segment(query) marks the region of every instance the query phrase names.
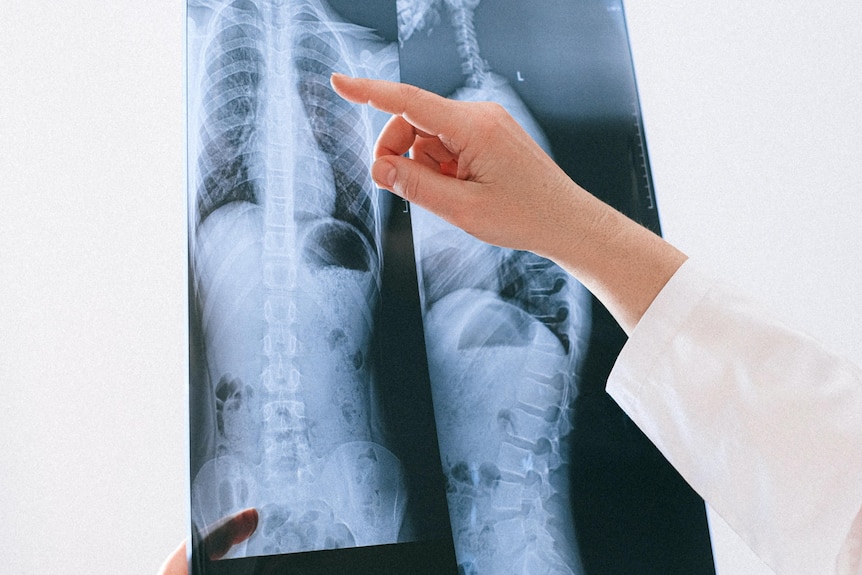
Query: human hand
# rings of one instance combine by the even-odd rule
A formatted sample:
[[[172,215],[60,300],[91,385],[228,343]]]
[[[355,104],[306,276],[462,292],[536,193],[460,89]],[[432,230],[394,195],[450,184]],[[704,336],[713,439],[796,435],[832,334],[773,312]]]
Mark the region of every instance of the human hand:
[[[492,244],[550,255],[566,235],[560,233],[561,226],[574,232],[571,214],[578,213],[576,204],[587,194],[572,181],[500,105],[488,102],[465,102],[450,100],[409,85],[383,81],[353,78],[336,74],[330,79],[336,92],[349,101],[370,105],[393,116],[380,134],[374,153],[372,176],[378,184],[409,201],[425,208],[480,239]],[[402,157],[409,150],[411,159]]]
[[[259,516],[256,509],[247,509],[221,521],[211,528],[200,543],[203,555],[210,560],[217,560],[224,556],[235,545],[249,538],[257,527]],[[186,542],[183,542],[166,560],[160,569],[157,575],[188,575],[188,570]]]
[[[409,85],[377,80],[352,78],[338,74],[331,76],[332,87],[344,98],[394,115],[378,137],[371,177],[381,186],[425,208],[483,241],[506,247],[531,251],[554,261],[581,281],[608,309],[627,333],[631,332],[662,287],[687,257],[656,235],[595,198],[572,181],[500,105],[484,102],[477,103],[449,100]],[[409,150],[411,159],[402,157]]]

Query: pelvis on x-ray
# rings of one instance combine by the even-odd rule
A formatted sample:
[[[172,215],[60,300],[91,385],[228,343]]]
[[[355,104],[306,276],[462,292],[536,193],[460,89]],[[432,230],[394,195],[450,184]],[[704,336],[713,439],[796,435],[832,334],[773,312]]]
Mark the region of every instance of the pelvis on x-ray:
[[[344,19],[322,0],[193,1],[189,4],[190,241],[195,349],[202,368],[192,379],[204,404],[193,430],[192,520],[201,529],[239,509],[254,506],[262,512],[259,529],[233,556],[272,554],[399,542],[412,537],[405,525],[423,523],[423,517],[407,517],[409,477],[389,439],[397,430],[381,417],[377,363],[386,359],[373,348],[381,303],[384,231],[390,201],[370,180],[372,143],[387,117],[341,100],[328,86],[331,72],[398,80],[398,45]],[[469,574],[578,573],[580,564],[568,510],[565,439],[570,427],[567,419],[589,328],[589,303],[584,288],[552,263],[531,254],[487,246],[428,213],[414,207],[411,216],[422,316],[431,390],[452,533],[460,570]],[[478,1],[398,2],[401,40],[426,28],[437,9],[448,15],[458,30],[465,82],[453,98],[500,102],[545,147],[544,135],[512,88],[481,62],[470,15]]]

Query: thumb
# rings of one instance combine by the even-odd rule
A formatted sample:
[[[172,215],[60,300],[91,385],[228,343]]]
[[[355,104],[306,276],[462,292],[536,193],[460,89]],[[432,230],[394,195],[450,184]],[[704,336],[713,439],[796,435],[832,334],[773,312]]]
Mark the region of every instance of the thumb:
[[[458,202],[464,199],[466,191],[472,184],[452,176],[445,175],[417,161],[402,156],[388,155],[376,160],[372,166],[371,175],[375,182],[381,187],[389,190],[400,197],[429,211],[457,225],[450,216],[458,211]]]

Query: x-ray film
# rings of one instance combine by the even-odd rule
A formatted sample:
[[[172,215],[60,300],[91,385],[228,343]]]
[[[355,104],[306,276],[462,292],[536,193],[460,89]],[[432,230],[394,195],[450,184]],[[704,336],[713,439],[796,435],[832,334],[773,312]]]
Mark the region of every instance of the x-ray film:
[[[331,72],[409,82],[455,99],[499,102],[574,179],[602,199],[658,232],[659,227],[621,1],[553,0],[534,4],[516,0],[188,0],[187,71],[190,357],[190,503],[193,573],[411,573],[490,575],[624,573],[714,573],[703,504],[604,392],[604,383],[625,335],[580,283],[552,263],[532,254],[485,245],[438,218],[375,187],[370,177],[371,148],[387,116],[340,99],[328,85]],[[261,519],[254,534],[217,561],[205,556],[206,535],[225,518],[247,507],[257,507]]]

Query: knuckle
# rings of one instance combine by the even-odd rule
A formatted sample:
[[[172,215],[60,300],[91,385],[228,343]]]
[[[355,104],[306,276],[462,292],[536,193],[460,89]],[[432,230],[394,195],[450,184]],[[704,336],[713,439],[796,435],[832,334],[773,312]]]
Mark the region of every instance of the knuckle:
[[[479,110],[482,118],[486,123],[497,124],[504,120],[509,115],[502,105],[496,102],[481,102],[479,105]]]
[[[500,117],[507,116],[508,114],[502,104],[495,102],[486,102],[487,109],[489,114],[495,117]]]
[[[477,138],[486,143],[493,140],[502,132],[504,133],[508,131],[506,126],[510,116],[503,106],[495,102],[480,102],[475,104],[472,124],[469,129],[475,139]]]

